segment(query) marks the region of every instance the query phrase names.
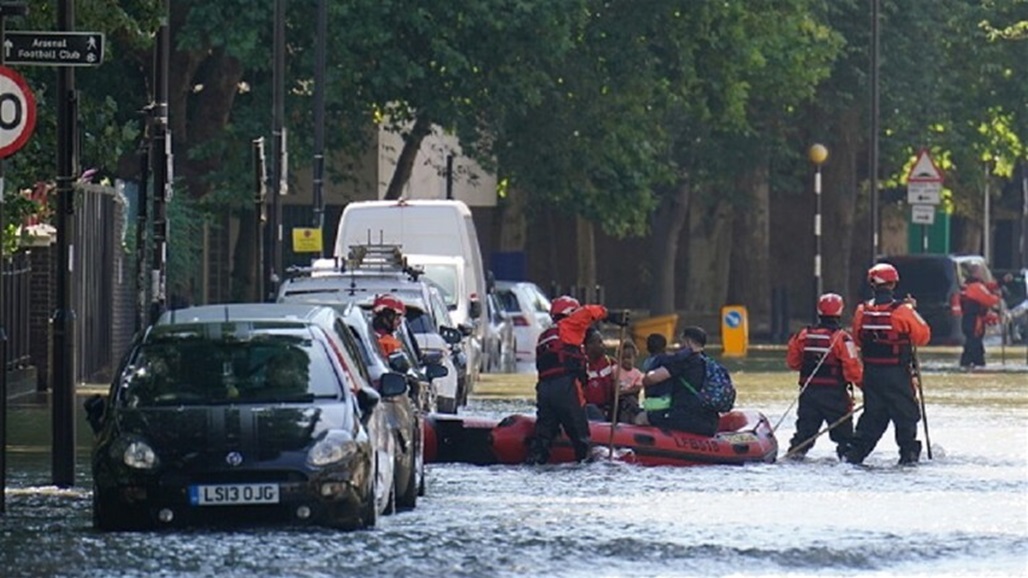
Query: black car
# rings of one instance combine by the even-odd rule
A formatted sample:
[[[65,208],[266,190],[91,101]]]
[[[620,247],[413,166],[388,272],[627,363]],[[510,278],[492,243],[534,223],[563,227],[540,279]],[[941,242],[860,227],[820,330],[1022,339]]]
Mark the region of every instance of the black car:
[[[340,353],[340,343],[326,331],[338,317],[331,308],[302,305],[255,304],[207,306],[168,312],[132,346],[105,399],[95,398],[87,403],[87,415],[96,435],[92,454],[94,526],[104,531],[232,521],[314,523],[349,529],[374,526],[379,513],[386,509],[392,488],[393,444],[379,400],[406,394],[406,380],[383,376],[377,393],[363,378],[360,369]]]

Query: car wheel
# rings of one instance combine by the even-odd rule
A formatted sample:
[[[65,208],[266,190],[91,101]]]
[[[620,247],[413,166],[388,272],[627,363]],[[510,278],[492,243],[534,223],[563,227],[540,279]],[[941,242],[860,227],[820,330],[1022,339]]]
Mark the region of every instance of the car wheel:
[[[378,473],[377,456],[373,457],[374,471],[371,477],[371,483],[367,490],[365,500],[362,506],[360,514],[360,527],[364,529],[374,528],[376,526],[378,517],[377,496]]]
[[[413,461],[407,471],[410,473],[406,476],[406,482],[402,485],[402,490],[397,489],[395,504],[396,508],[401,511],[407,511],[415,508],[418,494],[417,471]]]
[[[94,529],[106,532],[143,529],[146,525],[136,511],[125,507],[117,508],[94,484],[93,489],[92,504],[93,508],[92,519]]]

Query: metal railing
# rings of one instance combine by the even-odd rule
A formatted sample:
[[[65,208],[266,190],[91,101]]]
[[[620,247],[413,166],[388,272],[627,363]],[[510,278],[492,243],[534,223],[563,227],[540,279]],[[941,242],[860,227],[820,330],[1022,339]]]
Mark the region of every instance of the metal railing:
[[[7,371],[28,366],[30,357],[30,342],[29,338],[30,322],[31,268],[28,255],[23,252],[19,252],[0,263],[0,280],[4,285],[4,299],[0,306],[0,319],[7,334],[6,349]]]

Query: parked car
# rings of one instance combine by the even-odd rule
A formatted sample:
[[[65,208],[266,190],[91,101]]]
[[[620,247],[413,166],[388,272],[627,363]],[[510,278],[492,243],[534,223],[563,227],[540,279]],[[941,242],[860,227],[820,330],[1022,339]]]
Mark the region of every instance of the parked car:
[[[401,376],[407,385],[408,395],[384,398],[381,402],[389,429],[399,442],[395,453],[394,494],[396,509],[407,510],[415,508],[418,495],[424,495],[425,483],[423,426],[426,403],[424,399],[430,389],[430,383],[412,371],[409,363],[394,370],[381,354],[366,314],[358,306],[351,304],[340,313],[342,318],[335,328],[351,357],[360,361],[358,365],[369,382],[380,390],[385,376],[392,374]],[[394,352],[395,356],[403,356],[404,352]]]
[[[516,345],[516,361],[521,362],[535,362],[535,349],[539,334],[552,323],[549,315],[550,301],[542,290],[534,283],[521,281],[496,281],[495,293],[504,310],[510,317],[513,323]]]
[[[485,324],[486,330],[483,345],[483,357],[485,361],[484,371],[491,373],[513,373],[515,369],[516,359],[515,355],[516,345],[513,322],[510,316],[504,309],[495,293],[489,293],[486,300]]]
[[[399,376],[384,375],[376,392],[329,331],[339,317],[329,308],[306,305],[238,304],[188,308],[167,312],[135,342],[116,375],[106,400],[97,396],[88,402],[87,415],[96,435],[92,455],[94,525],[102,531],[245,520],[316,523],[350,529],[375,526],[378,514],[386,510],[393,485],[393,443],[379,399],[406,395],[406,382]]]
[[[436,407],[440,412],[455,413],[468,393],[467,378],[469,370],[458,346],[463,337],[460,331],[448,325],[450,318],[439,297],[437,309],[431,309],[433,287],[430,281],[418,279],[415,273],[382,265],[381,269],[354,269],[332,273],[322,270],[315,276],[296,276],[286,280],[281,286],[278,301],[283,302],[297,302],[316,303],[340,307],[354,302],[369,310],[376,294],[390,293],[401,299],[408,308],[405,324],[411,329],[412,349],[420,351],[415,358],[417,363],[426,367],[441,364],[448,371],[432,380]],[[429,316],[419,326],[415,322],[425,315]]]
[[[984,275],[982,280],[988,283],[994,281],[983,257],[974,255],[913,254],[880,258],[878,262],[888,262],[897,268],[900,279],[895,292],[900,297],[909,294],[917,300],[917,310],[932,329],[931,344],[959,345],[965,341],[961,326],[962,309],[960,299],[960,293],[972,266],[978,266]]]
[[[1008,314],[1008,335],[1011,343],[1028,343],[1028,268],[1018,270],[995,271],[995,275],[999,280]]]
[[[473,390],[479,372],[486,362],[483,355],[483,342],[485,335],[487,322],[483,317],[482,295],[478,294],[468,285],[467,264],[464,258],[460,256],[405,253],[404,255],[410,265],[422,269],[424,277],[433,282],[440,291],[453,326],[459,328],[465,335],[463,342],[463,350],[469,359],[468,391]]]

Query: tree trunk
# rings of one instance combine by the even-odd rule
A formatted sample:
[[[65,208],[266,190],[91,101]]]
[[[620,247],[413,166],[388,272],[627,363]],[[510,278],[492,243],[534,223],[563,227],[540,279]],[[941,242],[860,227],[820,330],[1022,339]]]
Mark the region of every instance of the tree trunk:
[[[264,300],[263,296],[258,295],[256,289],[257,284],[255,279],[256,269],[256,236],[254,212],[253,208],[246,208],[238,212],[239,220],[239,232],[233,252],[232,279],[231,288],[233,300],[237,302],[258,302]]]
[[[587,300],[593,300],[593,294],[591,290],[596,286],[597,275],[596,270],[595,237],[593,223],[580,215],[576,219],[576,245],[578,254],[576,284],[586,290]]]
[[[853,275],[854,267],[850,265],[854,249],[855,217],[857,213],[859,186],[857,172],[860,157],[864,152],[861,144],[865,135],[861,122],[861,110],[859,105],[853,105],[838,117],[838,127],[834,141],[828,144],[829,157],[823,168],[822,206],[824,210],[822,232],[822,267],[824,291],[839,293],[846,298],[847,303],[855,303],[859,296],[853,293],[852,281],[862,281],[865,268],[860,267],[857,275]]]
[[[501,210],[497,212],[495,223],[499,230],[497,247],[500,252],[522,252],[526,250],[527,234],[527,224],[525,212],[526,192],[513,188],[503,201]]]
[[[694,198],[690,204],[689,217],[689,270],[687,275],[685,292],[686,298],[685,309],[696,312],[718,314],[727,297],[727,285],[732,242],[732,221],[733,209],[729,203],[720,199],[705,199],[701,201]]]
[[[675,298],[675,265],[679,248],[679,238],[687,221],[690,197],[690,188],[688,178],[683,178],[670,193],[661,195],[661,201],[652,219],[651,247],[652,279],[649,302],[651,316],[673,313],[676,309]]]
[[[744,203],[735,206],[733,224],[734,231],[731,255],[728,298],[732,303],[746,305],[752,324],[763,321],[769,325],[770,295],[770,204],[769,163],[767,155],[763,153],[754,159],[754,164],[736,179],[736,187],[744,199]]]
[[[410,179],[417,156],[424,138],[431,132],[431,123],[425,115],[419,115],[409,133],[403,135],[404,145],[396,164],[396,168],[389,184],[384,198],[388,200],[396,200],[400,198],[404,188]]]

